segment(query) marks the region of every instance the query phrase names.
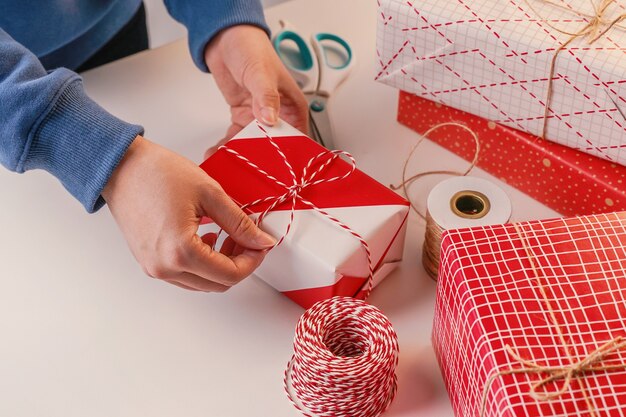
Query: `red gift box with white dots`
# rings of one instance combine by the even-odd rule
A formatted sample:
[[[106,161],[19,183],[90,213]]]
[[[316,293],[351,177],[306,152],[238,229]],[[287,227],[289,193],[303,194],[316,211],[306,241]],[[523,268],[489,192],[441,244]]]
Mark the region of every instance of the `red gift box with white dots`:
[[[436,124],[448,122],[459,122],[466,125],[478,134],[482,147],[478,163],[479,167],[564,215],[584,215],[626,210],[626,167],[590,155],[481,118],[401,91],[399,100],[398,121],[421,134]],[[467,160],[472,160],[475,150],[475,143],[467,131],[449,125],[436,130],[428,138]]]

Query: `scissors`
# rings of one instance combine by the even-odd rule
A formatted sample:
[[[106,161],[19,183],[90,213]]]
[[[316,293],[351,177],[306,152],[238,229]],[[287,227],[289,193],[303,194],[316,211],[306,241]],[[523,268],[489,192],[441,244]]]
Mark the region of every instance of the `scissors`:
[[[281,30],[274,36],[273,45],[279,57],[307,98],[309,103],[309,112],[312,135],[314,140],[329,149],[336,149],[328,111],[328,100],[331,95],[348,77],[354,65],[353,55],[351,47],[343,38],[331,33],[317,33],[311,36],[309,43],[286,22],[280,20]]]

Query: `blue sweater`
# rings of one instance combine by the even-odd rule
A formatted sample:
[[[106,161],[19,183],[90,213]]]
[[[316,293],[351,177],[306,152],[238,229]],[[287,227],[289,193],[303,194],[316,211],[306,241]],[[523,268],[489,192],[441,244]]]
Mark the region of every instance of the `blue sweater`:
[[[0,163],[10,170],[21,173],[33,169],[43,169],[58,178],[66,189],[80,201],[90,213],[105,204],[100,193],[136,135],[144,133],[141,126],[127,123],[110,114],[85,94],[80,76],[70,70],[79,66],[104,45],[126,24],[138,9],[142,0],[0,0]],[[214,35],[222,29],[239,24],[251,24],[267,30],[259,0],[164,0],[171,15],[187,27],[189,35],[189,47],[193,60],[201,70],[208,71],[203,57],[205,47]]]

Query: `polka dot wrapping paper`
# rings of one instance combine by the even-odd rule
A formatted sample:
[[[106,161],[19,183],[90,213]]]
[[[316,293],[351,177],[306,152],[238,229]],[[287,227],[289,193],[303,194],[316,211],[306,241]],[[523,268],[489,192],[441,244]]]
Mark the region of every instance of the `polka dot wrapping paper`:
[[[423,133],[434,125],[454,121],[465,124],[478,134],[482,146],[478,166],[560,213],[571,216],[602,213],[626,210],[626,167],[593,156],[484,119],[405,92],[400,92],[398,118],[400,122],[419,133]],[[453,127],[444,127],[433,132],[428,138],[469,161],[474,157],[475,142],[466,131]]]
[[[549,220],[447,231],[442,240],[442,261],[438,283],[432,340],[456,417],[573,416],[625,416],[626,407],[626,212],[575,218]]]
[[[377,30],[377,80],[399,89],[522,131],[541,137],[622,165],[626,165],[626,21],[615,21],[626,13],[626,0],[421,0],[378,0]]]

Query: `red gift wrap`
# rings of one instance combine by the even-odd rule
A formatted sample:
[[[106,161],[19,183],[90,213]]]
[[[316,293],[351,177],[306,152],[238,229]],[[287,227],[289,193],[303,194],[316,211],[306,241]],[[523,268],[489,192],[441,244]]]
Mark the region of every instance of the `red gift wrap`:
[[[348,157],[344,152],[327,150],[283,121],[270,128],[254,121],[202,164],[201,168],[221,185],[231,198],[243,207],[254,220],[261,218],[260,227],[279,241],[278,245],[270,250],[255,274],[270,285],[307,309],[318,301],[337,296],[363,297],[398,265],[402,258],[409,206],[406,200],[362,172],[339,156]],[[201,234],[218,231],[213,223],[205,223],[198,229]]]
[[[433,333],[433,343],[456,416],[461,417],[568,416],[624,416],[626,409],[626,213],[613,213],[579,218],[561,219],[448,231],[443,236]]]
[[[553,209],[567,216],[586,215],[626,210],[626,167],[601,159],[562,145],[543,140],[537,137],[425,99],[402,91],[399,100],[398,121],[421,134],[437,124],[449,122],[458,122],[466,125],[479,135],[481,150],[478,166],[493,175]],[[469,161],[473,159],[475,151],[475,142],[467,131],[451,126],[434,130],[428,138]]]

